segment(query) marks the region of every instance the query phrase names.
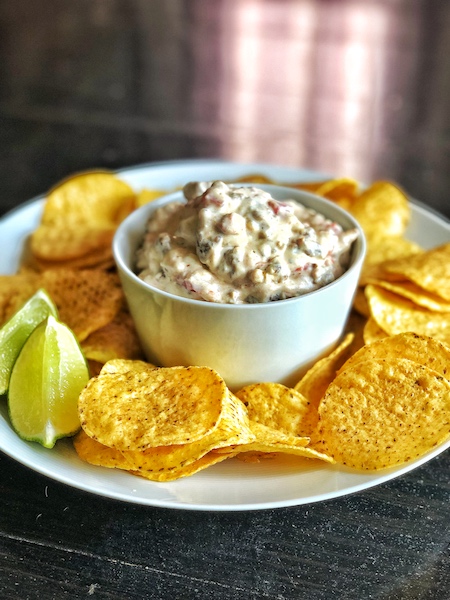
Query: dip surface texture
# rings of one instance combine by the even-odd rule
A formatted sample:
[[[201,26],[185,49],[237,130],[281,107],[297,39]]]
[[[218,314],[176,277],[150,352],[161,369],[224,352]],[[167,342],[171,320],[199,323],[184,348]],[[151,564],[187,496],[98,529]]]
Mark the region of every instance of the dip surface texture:
[[[340,225],[293,200],[277,201],[266,191],[253,187],[229,186],[222,182],[188,183],[183,190],[187,202],[174,202],[158,208],[149,219],[144,240],[137,254],[137,271],[140,278],[158,288],[176,295],[210,302],[239,304],[269,302],[298,296],[324,286],[339,277],[348,267],[351,245],[359,234],[355,228],[344,232]]]

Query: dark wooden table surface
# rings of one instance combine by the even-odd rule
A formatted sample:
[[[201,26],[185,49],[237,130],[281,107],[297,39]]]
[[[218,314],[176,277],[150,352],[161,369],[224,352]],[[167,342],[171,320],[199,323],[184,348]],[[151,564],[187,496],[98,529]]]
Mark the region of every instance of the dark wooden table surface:
[[[72,172],[95,167],[117,168],[150,161],[203,157],[299,166],[367,182],[381,177],[394,180],[431,208],[449,216],[450,3],[444,0],[185,0],[34,0],[0,0],[0,214],[21,204]],[[450,599],[450,453],[446,452],[415,471],[381,486],[348,497],[303,506],[251,512],[198,512],[153,508],[106,499],[57,483],[0,453],[0,599],[198,599],[325,599],[430,600]]]

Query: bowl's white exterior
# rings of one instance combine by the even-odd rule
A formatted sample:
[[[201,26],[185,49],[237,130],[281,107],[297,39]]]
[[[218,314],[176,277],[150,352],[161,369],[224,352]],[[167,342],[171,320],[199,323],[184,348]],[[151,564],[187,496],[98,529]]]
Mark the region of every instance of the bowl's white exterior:
[[[182,199],[182,194],[177,192],[143,206],[130,215],[119,227],[114,238],[113,251],[126,298],[148,360],[162,366],[187,365],[206,365],[217,370],[233,391],[247,384],[260,381],[274,381],[292,385],[310,365],[335,346],[343,332],[352,303],[365,253],[365,243],[363,233],[353,247],[351,266],[342,277],[321,289],[293,299],[261,304],[239,305],[218,304],[178,297],[155,288],[139,279],[133,271],[136,251],[142,240],[149,215],[160,205]],[[340,208],[328,201],[303,191],[271,185],[257,185],[267,190],[277,199],[294,199],[338,222],[346,229],[359,226],[353,218]]]

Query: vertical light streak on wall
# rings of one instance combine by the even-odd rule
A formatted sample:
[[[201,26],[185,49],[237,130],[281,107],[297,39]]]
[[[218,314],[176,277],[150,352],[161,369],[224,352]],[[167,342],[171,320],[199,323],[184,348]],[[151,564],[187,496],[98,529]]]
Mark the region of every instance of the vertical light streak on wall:
[[[301,164],[305,158],[306,148],[303,130],[308,117],[308,99],[311,82],[311,57],[315,20],[314,3],[310,1],[285,3],[267,2],[262,4],[256,0],[235,4],[228,15],[226,52],[229,74],[228,81],[224,84],[221,96],[223,121],[228,124],[223,151],[227,155],[243,161],[261,161],[288,164]]]
[[[383,65],[385,60],[384,51],[388,26],[388,15],[384,6],[372,4],[363,11],[360,7],[348,7],[348,41],[343,48],[342,57],[343,78],[342,87],[343,94],[339,128],[345,141],[345,145],[339,161],[339,173],[347,173],[359,178],[367,179],[370,175],[368,165],[373,162],[368,156],[373,153],[376,142],[376,130],[379,124],[380,101],[384,94],[384,80]],[[365,152],[360,152],[363,145]]]
[[[258,104],[261,61],[261,8],[258,4],[258,0],[251,0],[232,4],[227,15],[226,26],[227,35],[225,40],[224,51],[226,58],[226,76],[222,86],[222,91],[220,96],[221,108],[220,112],[226,128],[223,138],[223,150],[225,155],[235,156],[237,160],[254,160],[254,133],[256,108]]]

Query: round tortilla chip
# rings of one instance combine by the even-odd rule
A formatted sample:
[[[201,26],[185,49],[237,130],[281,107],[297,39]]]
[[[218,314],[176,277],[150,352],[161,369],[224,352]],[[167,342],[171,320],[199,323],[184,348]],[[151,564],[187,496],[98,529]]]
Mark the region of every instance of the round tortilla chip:
[[[318,438],[322,440],[321,448],[338,462],[357,469],[376,470],[403,464],[424,454],[450,437],[450,382],[437,372],[407,359],[373,359],[360,362],[342,372],[329,387],[319,407]]]
[[[75,260],[88,255],[94,255],[111,246],[112,238],[118,225],[135,207],[135,194],[131,187],[112,173],[102,172],[89,172],[79,174],[65,180],[54,188],[47,194],[40,224],[31,235],[30,248],[33,255],[39,260],[56,261]]]
[[[287,434],[257,422],[250,420],[250,427],[256,438],[252,442],[217,449],[213,452],[220,454],[229,452],[233,452],[239,458],[241,454],[245,458],[257,454],[268,455],[280,453],[298,456],[306,458],[313,458],[322,460],[331,463],[335,462],[332,457],[322,452],[307,446],[309,438]]]
[[[91,379],[80,395],[78,405],[81,424],[87,434],[104,445],[122,450],[142,450],[153,447],[187,443],[197,441],[217,428],[221,417],[228,411],[232,413],[236,410],[223,380],[215,371],[206,367],[185,367],[153,368],[150,364],[146,371],[142,366],[142,362],[138,361],[138,366],[127,371],[115,373],[102,371],[97,378]]]
[[[210,452],[197,459],[185,464],[181,464],[169,469],[162,468],[154,470],[142,468],[140,462],[145,459],[144,452],[125,452],[105,446],[88,436],[82,429],[75,437],[73,441],[76,452],[81,459],[90,464],[107,468],[117,468],[153,481],[171,481],[191,475],[235,455],[231,453],[218,454]],[[167,452],[167,447],[154,448],[153,457],[160,455],[164,457]]]

